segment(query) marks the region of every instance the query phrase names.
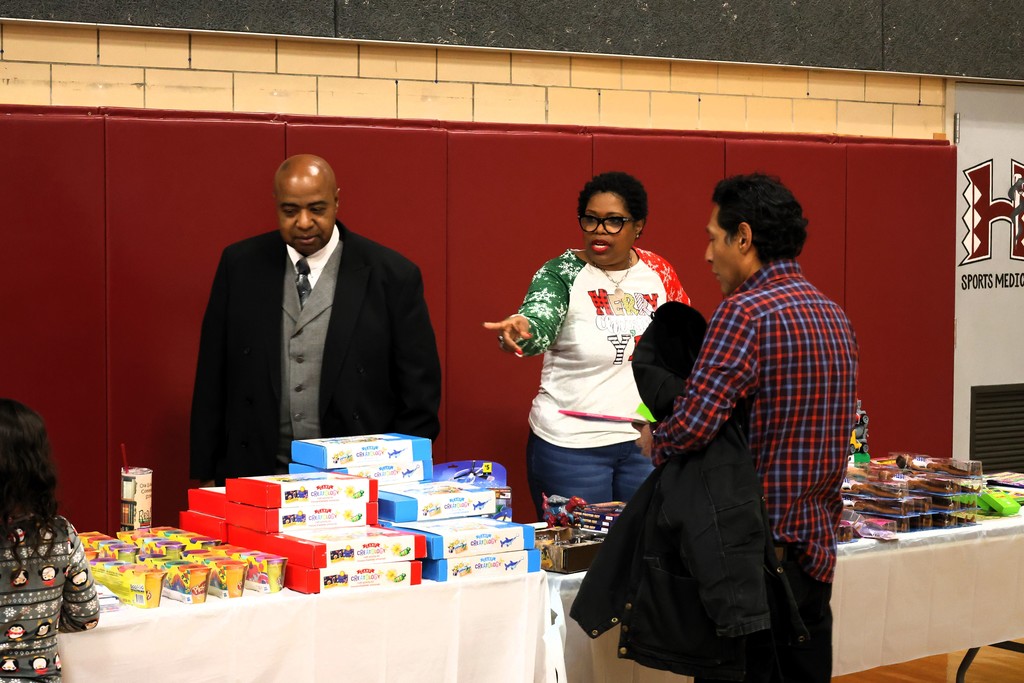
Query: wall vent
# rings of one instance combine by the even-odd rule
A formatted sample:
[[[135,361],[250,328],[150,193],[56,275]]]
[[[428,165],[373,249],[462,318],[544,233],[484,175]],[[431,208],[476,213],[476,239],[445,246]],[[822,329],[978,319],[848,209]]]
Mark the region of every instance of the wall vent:
[[[971,392],[970,457],[983,462],[983,472],[988,473],[1003,471],[1024,472],[1024,384],[973,386]]]

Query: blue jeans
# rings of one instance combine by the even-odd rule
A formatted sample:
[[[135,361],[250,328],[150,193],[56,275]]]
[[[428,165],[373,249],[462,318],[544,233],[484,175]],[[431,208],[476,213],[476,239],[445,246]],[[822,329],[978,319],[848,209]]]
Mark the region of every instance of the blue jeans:
[[[627,501],[654,468],[633,440],[607,446],[581,449],[560,447],[544,440],[530,431],[526,452],[527,477],[531,494],[539,519],[543,519],[542,492],[548,495],[579,496],[588,502]]]

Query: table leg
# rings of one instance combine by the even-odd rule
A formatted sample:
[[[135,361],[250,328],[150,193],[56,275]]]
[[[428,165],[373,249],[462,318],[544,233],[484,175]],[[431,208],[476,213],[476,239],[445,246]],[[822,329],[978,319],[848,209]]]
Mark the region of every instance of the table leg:
[[[965,683],[965,676],[968,669],[975,658],[980,648],[976,647],[968,650],[957,670],[956,677],[956,683]]]
[[[968,669],[973,662],[980,648],[976,647],[967,651],[961,663],[958,668],[956,676],[956,683],[965,683],[965,676]],[[1004,641],[988,645],[991,647],[1008,650],[1024,654],[1024,644],[1013,641]]]
[[[1020,643],[1015,641],[1005,641],[989,645],[992,647],[1008,650],[1024,654],[1024,643]]]

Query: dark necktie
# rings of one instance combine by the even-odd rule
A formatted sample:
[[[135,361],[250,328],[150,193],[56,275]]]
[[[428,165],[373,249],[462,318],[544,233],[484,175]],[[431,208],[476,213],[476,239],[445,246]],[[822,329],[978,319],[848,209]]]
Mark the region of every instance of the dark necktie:
[[[307,260],[303,257],[298,260],[295,267],[297,272],[296,284],[300,307],[304,307],[312,288],[309,281],[309,277],[310,269]]]

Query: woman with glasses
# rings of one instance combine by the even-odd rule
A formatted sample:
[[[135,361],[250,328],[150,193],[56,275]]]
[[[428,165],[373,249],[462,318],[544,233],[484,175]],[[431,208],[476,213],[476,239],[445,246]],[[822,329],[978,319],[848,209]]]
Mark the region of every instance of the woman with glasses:
[[[641,404],[631,368],[632,353],[654,310],[666,301],[690,302],[673,269],[662,257],[634,246],[646,228],[648,203],[645,189],[637,179],[623,172],[608,172],[593,177],[579,193],[577,217],[583,236],[583,249],[570,249],[544,264],[535,274],[519,311],[500,322],[483,324],[497,333],[500,350],[519,355],[545,354],[540,387],[529,416],[530,432],[527,448],[527,475],[538,518],[542,517],[543,495],[579,496],[589,502],[627,501],[653,468],[636,444],[637,432],[628,420],[616,421],[574,416],[561,411],[630,418]]]

